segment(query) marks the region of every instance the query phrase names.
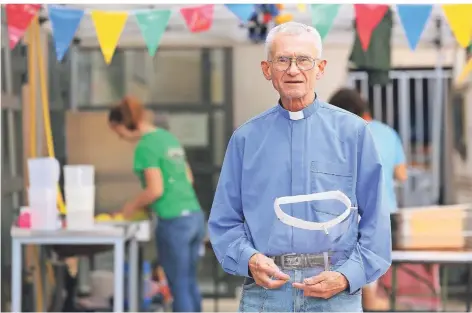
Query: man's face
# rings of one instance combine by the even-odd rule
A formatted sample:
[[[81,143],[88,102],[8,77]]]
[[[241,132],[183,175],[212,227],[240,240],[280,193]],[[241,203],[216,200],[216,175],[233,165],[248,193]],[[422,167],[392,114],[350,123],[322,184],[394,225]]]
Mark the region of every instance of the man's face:
[[[281,33],[277,33],[273,42],[271,54],[268,61],[262,61],[261,65],[263,73],[267,80],[271,80],[275,89],[279,92],[281,98],[300,99],[312,97],[315,91],[316,80],[321,78],[326,64],[326,60],[318,60],[319,53],[316,49],[312,34],[306,33],[298,35],[292,35]],[[311,60],[316,60],[313,68],[306,70],[301,69],[297,66],[296,57],[300,61],[298,65],[309,64]],[[287,66],[280,66],[284,64]]]

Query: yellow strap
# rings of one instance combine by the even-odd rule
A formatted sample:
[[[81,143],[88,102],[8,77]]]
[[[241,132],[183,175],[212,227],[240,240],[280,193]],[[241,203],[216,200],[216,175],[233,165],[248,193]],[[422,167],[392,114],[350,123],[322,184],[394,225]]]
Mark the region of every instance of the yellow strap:
[[[43,112],[44,128],[46,139],[48,154],[51,157],[55,157],[53,141],[50,118],[49,106],[47,84],[47,78],[44,64],[43,53],[41,48],[40,29],[36,19],[35,26],[35,31],[36,43],[38,44],[37,55],[39,68],[40,82],[41,100]],[[64,215],[66,212],[65,206],[62,195],[59,185],[57,187],[58,191],[57,195],[57,199],[59,210]]]

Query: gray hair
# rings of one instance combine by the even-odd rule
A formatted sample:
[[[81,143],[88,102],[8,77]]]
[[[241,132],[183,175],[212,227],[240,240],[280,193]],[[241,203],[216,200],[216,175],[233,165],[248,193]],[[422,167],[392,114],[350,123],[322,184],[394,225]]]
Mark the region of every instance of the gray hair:
[[[268,59],[272,51],[272,47],[274,39],[277,33],[283,33],[289,35],[295,36],[300,35],[304,33],[309,33],[313,36],[313,40],[317,50],[320,54],[316,57],[321,57],[322,53],[322,40],[320,35],[318,31],[314,27],[310,26],[300,23],[291,21],[293,22],[287,22],[279,25],[271,29],[266,38],[265,45],[265,52]]]

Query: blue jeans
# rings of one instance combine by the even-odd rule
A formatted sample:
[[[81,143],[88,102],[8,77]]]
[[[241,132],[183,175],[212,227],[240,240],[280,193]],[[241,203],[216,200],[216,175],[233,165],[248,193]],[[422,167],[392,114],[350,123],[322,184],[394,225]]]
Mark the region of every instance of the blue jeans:
[[[187,215],[171,219],[159,219],[156,230],[156,234],[157,248],[160,262],[166,275],[173,298],[173,312],[201,312],[201,302],[202,300],[197,280],[197,269],[199,258],[199,250],[202,244],[205,234],[204,214],[200,210]]]
[[[341,292],[329,299],[316,298],[312,297],[305,297],[302,290],[292,287],[292,282],[301,282],[306,278],[314,276],[320,273],[324,268],[315,268],[295,270],[284,270],[283,272],[289,275],[291,280],[278,289],[265,289],[257,285],[252,278],[245,278],[242,290],[242,294],[239,308],[239,312],[362,312],[362,299],[361,290],[351,294],[346,291]]]

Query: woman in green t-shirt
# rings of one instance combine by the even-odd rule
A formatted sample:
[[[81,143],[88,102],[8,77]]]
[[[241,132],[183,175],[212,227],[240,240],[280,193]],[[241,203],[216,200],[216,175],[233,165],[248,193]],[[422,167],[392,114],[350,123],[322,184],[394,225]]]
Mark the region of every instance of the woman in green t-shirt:
[[[156,240],[159,259],[165,271],[174,300],[173,307],[173,312],[201,312],[201,297],[197,282],[197,268],[199,257],[199,253],[205,234],[205,226],[204,217],[193,187],[193,177],[186,160],[185,152],[176,137],[166,130],[154,126],[144,119],[144,109],[136,99],[125,97],[118,106],[111,109],[109,113],[109,124],[112,130],[118,134],[124,140],[137,142],[134,155],[134,162],[133,169],[140,181],[143,190],[137,196],[126,203],[121,211],[126,219],[131,217],[138,211],[147,208],[154,212],[158,218],[158,224],[156,230]]]

